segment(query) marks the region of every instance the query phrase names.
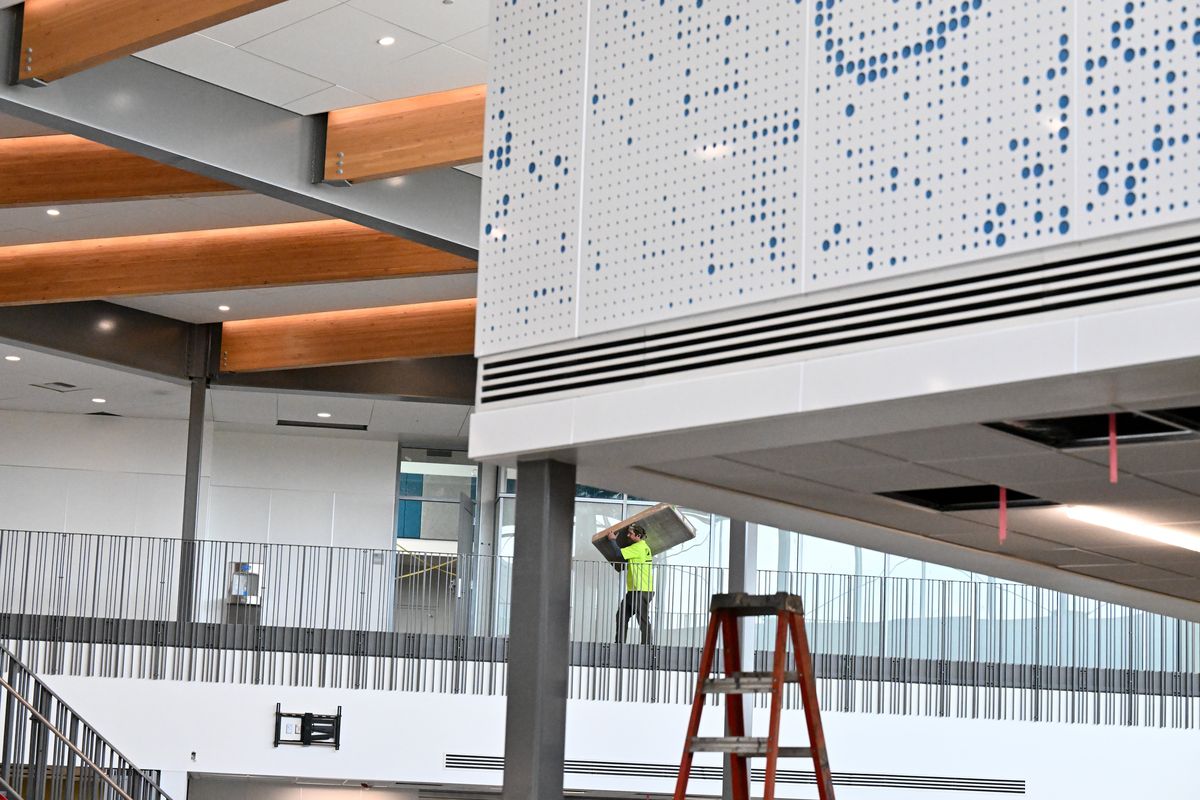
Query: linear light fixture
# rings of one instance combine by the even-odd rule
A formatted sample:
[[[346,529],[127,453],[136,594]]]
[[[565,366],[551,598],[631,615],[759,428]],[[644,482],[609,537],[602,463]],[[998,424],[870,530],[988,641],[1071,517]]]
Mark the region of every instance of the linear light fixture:
[[[1200,552],[1200,535],[1191,532],[1176,530],[1166,527],[1144,522],[1135,518],[1093,506],[1066,506],[1066,514],[1071,519],[1165,544],[1190,550]]]

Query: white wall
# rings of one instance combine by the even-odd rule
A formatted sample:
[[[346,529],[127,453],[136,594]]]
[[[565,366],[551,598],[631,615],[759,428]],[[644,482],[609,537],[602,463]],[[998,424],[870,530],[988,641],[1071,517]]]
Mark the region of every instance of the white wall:
[[[446,753],[495,757],[503,754],[504,697],[494,697],[54,677],[50,685],[140,766],[171,771],[454,784],[498,785],[502,775],[496,771],[445,768]],[[1200,763],[1194,757],[1195,731],[827,713],[825,727],[833,771],[998,779],[1027,780],[1026,796],[1035,800],[1155,798],[1159,800],[1191,800],[1200,781]],[[567,759],[677,765],[688,714],[686,705],[573,701],[568,707]],[[278,701],[289,711],[327,713],[343,706],[343,748],[272,747],[273,711]],[[667,793],[673,788],[670,779],[567,774],[566,788]],[[782,735],[786,743],[804,743],[803,722],[799,712],[784,712]],[[875,800],[900,795],[876,788],[843,787],[838,790],[840,800]],[[984,794],[922,790],[903,790],[903,798],[962,800]],[[707,709],[702,735],[717,735],[721,720],[718,708]],[[811,786],[780,786],[782,797],[812,798]],[[714,782],[692,783],[695,794],[720,793]],[[755,712],[756,730],[765,722],[766,712]],[[786,769],[806,769],[805,763],[788,762]]]
[[[398,445],[394,442],[217,430],[214,434],[205,539],[390,549],[394,534],[394,505]]]
[[[0,529],[32,530],[178,538],[182,523],[187,421],[13,411],[0,411]],[[395,442],[221,430],[206,426],[200,505],[200,535],[207,539],[389,549],[393,538],[397,447]]]
[[[186,421],[9,411],[0,411],[0,528],[166,537],[179,537],[182,521],[187,426]]]

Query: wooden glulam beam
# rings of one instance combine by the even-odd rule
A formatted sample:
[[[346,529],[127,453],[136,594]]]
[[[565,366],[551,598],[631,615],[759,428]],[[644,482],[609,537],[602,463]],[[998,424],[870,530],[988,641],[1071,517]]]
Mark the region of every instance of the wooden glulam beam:
[[[425,169],[473,163],[482,160],[483,151],[486,85],[478,85],[333,111],[328,114],[324,179],[329,182],[356,182],[398,176]]]
[[[476,269],[475,261],[338,219],[307,222],[10,246],[0,248],[0,305],[12,305],[308,284],[472,272]]]
[[[0,207],[12,207],[50,205],[236,192],[240,190],[229,185],[72,135],[64,134],[0,139]]]
[[[19,66],[19,81],[49,82],[276,4],[283,0],[24,0]]]
[[[221,346],[221,371],[226,372],[249,372],[383,361],[398,359],[467,355],[473,353],[476,299],[466,299],[236,321],[222,323]]]

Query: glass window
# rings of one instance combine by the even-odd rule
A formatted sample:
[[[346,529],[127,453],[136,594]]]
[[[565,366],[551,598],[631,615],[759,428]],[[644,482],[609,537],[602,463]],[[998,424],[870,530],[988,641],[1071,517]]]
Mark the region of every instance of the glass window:
[[[397,539],[457,540],[462,527],[473,514],[478,482],[478,467],[468,459],[464,451],[411,448],[401,448],[397,485],[396,532]]]

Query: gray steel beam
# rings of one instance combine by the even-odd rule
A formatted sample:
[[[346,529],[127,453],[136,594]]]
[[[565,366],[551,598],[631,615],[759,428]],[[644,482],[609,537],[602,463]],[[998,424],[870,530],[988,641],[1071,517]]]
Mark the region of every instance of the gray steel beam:
[[[193,324],[102,301],[0,307],[0,341],[24,347],[157,378],[185,382],[193,377],[208,376],[212,385],[226,388],[291,393],[322,394],[470,405],[474,402],[476,362],[471,355],[252,373],[213,373],[213,354],[219,340],[218,326]]]
[[[302,392],[308,394],[331,394],[467,405],[474,403],[476,371],[476,360],[471,356],[400,360],[385,362],[273,371],[256,373],[220,373],[213,379],[212,385],[224,388],[239,388],[278,392]]]
[[[102,143],[307,208],[473,258],[477,254],[481,180],[475,176],[450,168],[407,175],[400,187],[383,180],[342,189],[317,182],[324,156],[324,118],[302,116],[197,79],[130,56],[44,86],[0,85],[0,112]],[[11,9],[0,12],[0,40],[10,65],[15,65],[19,44],[18,11]]]
[[[196,325],[101,301],[84,302],[0,307],[0,341],[154,377],[185,381],[193,374]]]
[[[516,511],[509,652],[503,794],[504,800],[562,800],[563,781],[569,660],[570,579],[574,518],[575,466],[550,460],[520,462]]]

